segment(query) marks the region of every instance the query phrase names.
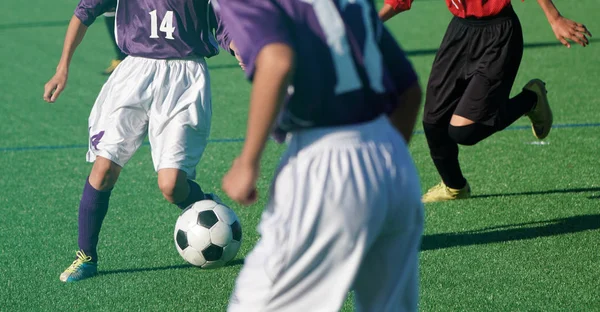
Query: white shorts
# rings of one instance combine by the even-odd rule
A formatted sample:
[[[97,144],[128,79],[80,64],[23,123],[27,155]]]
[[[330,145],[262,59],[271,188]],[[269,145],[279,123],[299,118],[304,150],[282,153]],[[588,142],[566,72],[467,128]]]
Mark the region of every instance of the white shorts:
[[[153,162],[156,171],[165,168],[175,168],[186,172],[192,180],[195,176],[195,169],[205,149],[210,131],[212,110],[211,103],[210,79],[205,60],[201,58],[185,60],[158,60],[129,56],[119,65],[102,88],[89,117],[89,148],[86,159],[90,162],[94,162],[97,156],[104,157],[123,167],[142,144],[147,134],[150,142]]]
[[[259,225],[261,239],[245,260],[245,264],[238,277],[228,310],[248,312],[259,311],[297,312],[339,311],[350,290],[355,290],[355,303],[358,311],[416,311],[418,299],[418,255],[423,227],[423,206],[421,202],[419,178],[405,142],[384,116],[368,123],[344,127],[309,130],[291,134],[288,148],[273,182],[271,197]]]

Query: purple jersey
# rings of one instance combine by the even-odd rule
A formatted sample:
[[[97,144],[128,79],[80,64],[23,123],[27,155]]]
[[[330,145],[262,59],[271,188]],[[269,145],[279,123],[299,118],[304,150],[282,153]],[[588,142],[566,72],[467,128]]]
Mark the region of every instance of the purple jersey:
[[[91,25],[98,16],[111,9],[116,7],[116,40],[120,49],[127,55],[159,59],[182,58],[193,56],[210,57],[219,53],[219,46],[212,31],[216,29],[216,34],[222,47],[228,50],[229,41],[228,37],[216,16],[208,0],[140,0],[128,1],[106,0],[80,0],[74,14],[87,26]]]
[[[417,78],[412,66],[392,36],[379,20],[371,0],[234,0],[213,0],[213,5],[220,15],[246,66],[248,78],[252,79],[255,69],[255,60],[260,50],[266,45],[273,43],[285,43],[295,50],[296,65],[288,100],[279,121],[279,127],[286,131],[310,127],[331,126],[364,122],[391,111],[397,103],[397,95],[413,84]]]

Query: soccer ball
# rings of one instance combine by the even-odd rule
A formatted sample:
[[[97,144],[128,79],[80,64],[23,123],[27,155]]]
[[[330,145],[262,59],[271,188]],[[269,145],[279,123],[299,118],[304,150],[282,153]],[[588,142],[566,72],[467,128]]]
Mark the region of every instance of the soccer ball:
[[[234,211],[223,204],[210,200],[203,200],[193,204],[184,210],[179,217],[176,223],[174,233],[174,237],[176,248],[180,255],[189,263],[195,266],[208,269],[221,267],[236,256],[239,250],[242,239],[242,231],[240,222]]]

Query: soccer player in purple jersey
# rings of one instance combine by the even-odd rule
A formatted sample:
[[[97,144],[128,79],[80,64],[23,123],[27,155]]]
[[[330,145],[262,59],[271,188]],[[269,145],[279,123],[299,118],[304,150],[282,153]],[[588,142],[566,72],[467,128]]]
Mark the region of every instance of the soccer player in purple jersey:
[[[197,201],[208,197],[194,181],[196,167],[205,149],[210,130],[212,110],[211,105],[210,79],[205,58],[216,55],[220,50],[215,37],[215,30],[222,47],[230,50],[228,35],[220,24],[208,0],[175,0],[171,1],[149,0],[126,1],[106,0],[81,0],[68,27],[62,55],[56,73],[45,86],[44,100],[54,103],[65,87],[71,58],[90,25],[109,8],[116,6],[116,35],[119,48],[128,55],[117,68],[102,88],[89,117],[89,148],[86,160],[94,163],[84,188],[80,204],[78,221],[79,229],[77,259],[59,276],[62,282],[78,281],[97,274],[97,246],[100,229],[108,208],[111,192],[116,183],[122,168],[142,144],[144,137],[148,136],[155,169],[158,173],[158,185],[165,198],[182,209]]]
[[[418,252],[423,224],[423,214],[418,176],[406,144],[411,136],[419,107],[421,95],[415,72],[401,49],[380,21],[370,0],[213,0],[213,6],[219,11],[246,68],[247,76],[253,83],[248,120],[247,136],[241,153],[223,179],[223,190],[234,200],[245,205],[253,203],[257,197],[256,183],[261,155],[277,116],[277,132],[287,132],[288,148],[275,175],[267,208],[263,213],[259,228],[261,239],[246,258],[229,305],[229,311],[336,311],[340,309],[349,291],[355,290],[356,305],[360,311],[416,311],[418,295]]]

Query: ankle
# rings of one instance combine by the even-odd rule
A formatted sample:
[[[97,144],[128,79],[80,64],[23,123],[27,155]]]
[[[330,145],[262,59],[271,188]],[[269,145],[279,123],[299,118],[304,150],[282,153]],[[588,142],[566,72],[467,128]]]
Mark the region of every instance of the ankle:
[[[523,89],[522,92],[524,98],[528,101],[532,103],[533,103],[531,108],[530,111],[532,111],[536,108],[538,100],[538,96],[537,95],[534,91],[526,89]]]
[[[464,188],[465,186],[466,188],[467,183],[466,179],[464,177],[460,177],[460,179],[454,179],[448,183],[445,180],[444,183],[448,188],[459,190]]]

